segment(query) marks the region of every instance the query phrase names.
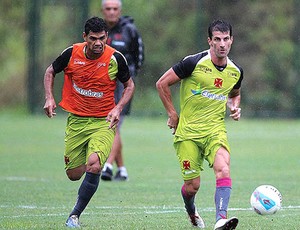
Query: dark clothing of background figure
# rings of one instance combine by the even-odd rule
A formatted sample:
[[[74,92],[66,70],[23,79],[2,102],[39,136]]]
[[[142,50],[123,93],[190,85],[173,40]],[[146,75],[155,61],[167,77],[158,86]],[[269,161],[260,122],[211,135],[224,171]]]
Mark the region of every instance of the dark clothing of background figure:
[[[144,46],[141,37],[138,32],[136,27],[134,24],[134,19],[129,16],[121,16],[119,22],[114,27],[109,30],[107,44],[119,51],[124,55],[127,60],[130,74],[134,81],[138,71],[142,65],[144,60]],[[119,81],[117,81],[117,87],[115,92],[115,96],[116,104],[120,100],[123,90],[123,84]],[[121,114],[124,115],[130,115],[131,100],[124,108]]]

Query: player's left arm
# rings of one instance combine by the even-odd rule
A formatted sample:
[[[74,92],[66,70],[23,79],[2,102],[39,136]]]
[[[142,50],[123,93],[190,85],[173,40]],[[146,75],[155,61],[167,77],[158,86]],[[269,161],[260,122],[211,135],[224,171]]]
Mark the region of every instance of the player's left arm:
[[[119,101],[117,105],[111,110],[107,117],[107,121],[110,122],[109,128],[111,128],[117,125],[119,121],[120,117],[120,115],[124,107],[130,100],[133,96],[135,86],[133,81],[132,78],[129,78],[128,81],[124,82],[123,84],[124,88],[122,96]]]
[[[116,59],[117,68],[118,68],[116,76],[119,81],[123,84],[124,88],[122,96],[119,101],[117,105],[111,110],[107,116],[107,122],[110,122],[109,128],[111,128],[117,125],[119,121],[120,117],[120,115],[125,105],[132,99],[134,91],[135,86],[133,81],[129,74],[129,70],[126,59],[120,52],[117,51],[113,54]]]
[[[230,117],[236,121],[238,121],[240,119],[241,115],[240,100],[241,100],[240,89],[235,89],[233,88],[229,94],[228,96],[227,107],[229,108],[230,112]]]
[[[120,109],[118,110],[122,111],[125,105],[132,99],[134,92],[134,90],[135,86],[133,81],[132,78],[129,78],[128,81],[124,82],[123,83],[124,88],[122,96],[119,101],[117,105],[116,104],[116,109]]]

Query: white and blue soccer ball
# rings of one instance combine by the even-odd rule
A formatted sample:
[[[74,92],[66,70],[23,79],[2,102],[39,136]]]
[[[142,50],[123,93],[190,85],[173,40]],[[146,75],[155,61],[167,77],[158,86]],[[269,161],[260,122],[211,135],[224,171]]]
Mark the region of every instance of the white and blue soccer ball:
[[[281,209],[282,203],[282,196],[278,189],[271,185],[261,185],[254,190],[251,196],[250,201],[252,207],[254,211],[260,215],[269,215],[274,214],[279,210]]]

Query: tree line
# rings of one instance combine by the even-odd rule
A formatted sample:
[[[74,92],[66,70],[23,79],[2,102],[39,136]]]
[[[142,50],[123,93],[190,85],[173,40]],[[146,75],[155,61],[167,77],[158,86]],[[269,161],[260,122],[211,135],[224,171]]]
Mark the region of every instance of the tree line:
[[[193,54],[208,48],[207,39],[207,26],[214,19],[221,18],[229,21],[233,26],[234,41],[230,57],[244,69],[244,80],[242,86],[242,105],[245,116],[252,117],[298,117],[300,113],[299,101],[300,97],[299,62],[300,38],[299,0],[276,1],[272,0],[261,1],[233,0],[224,1],[220,0],[171,0],[167,1],[155,0],[123,0],[123,14],[132,16],[142,36],[145,46],[145,63],[137,79],[136,99],[134,101],[134,110],[138,113],[159,114],[162,107],[156,94],[155,83],[162,73],[186,55]],[[30,55],[30,27],[33,23],[28,16],[32,0],[1,0],[0,5],[0,33],[2,38],[0,60],[0,71],[1,75],[0,84],[0,108],[18,105],[27,105],[30,88],[39,89],[37,97],[42,99],[34,102],[39,110],[43,103],[42,86],[43,72],[46,68],[63,49],[72,44],[80,41],[85,17],[100,16],[101,0],[85,0],[84,6],[81,0],[51,0],[47,1],[33,0],[40,3],[39,37],[37,46],[39,50],[37,56],[39,72],[36,83],[29,83],[34,66],[29,67]],[[151,111],[146,112],[143,106],[151,102]],[[62,77],[58,77],[57,84],[62,84]],[[60,97],[60,88],[58,87],[57,97]],[[175,85],[174,90],[179,90]]]

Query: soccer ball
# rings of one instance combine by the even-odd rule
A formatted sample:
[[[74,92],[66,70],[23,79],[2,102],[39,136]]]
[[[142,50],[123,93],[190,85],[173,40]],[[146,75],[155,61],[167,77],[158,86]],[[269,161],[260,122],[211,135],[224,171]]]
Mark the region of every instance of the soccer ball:
[[[282,202],[282,196],[280,192],[274,187],[270,185],[261,185],[255,189],[251,196],[250,201],[252,207],[255,212],[261,215],[269,215],[274,214],[281,208]]]

